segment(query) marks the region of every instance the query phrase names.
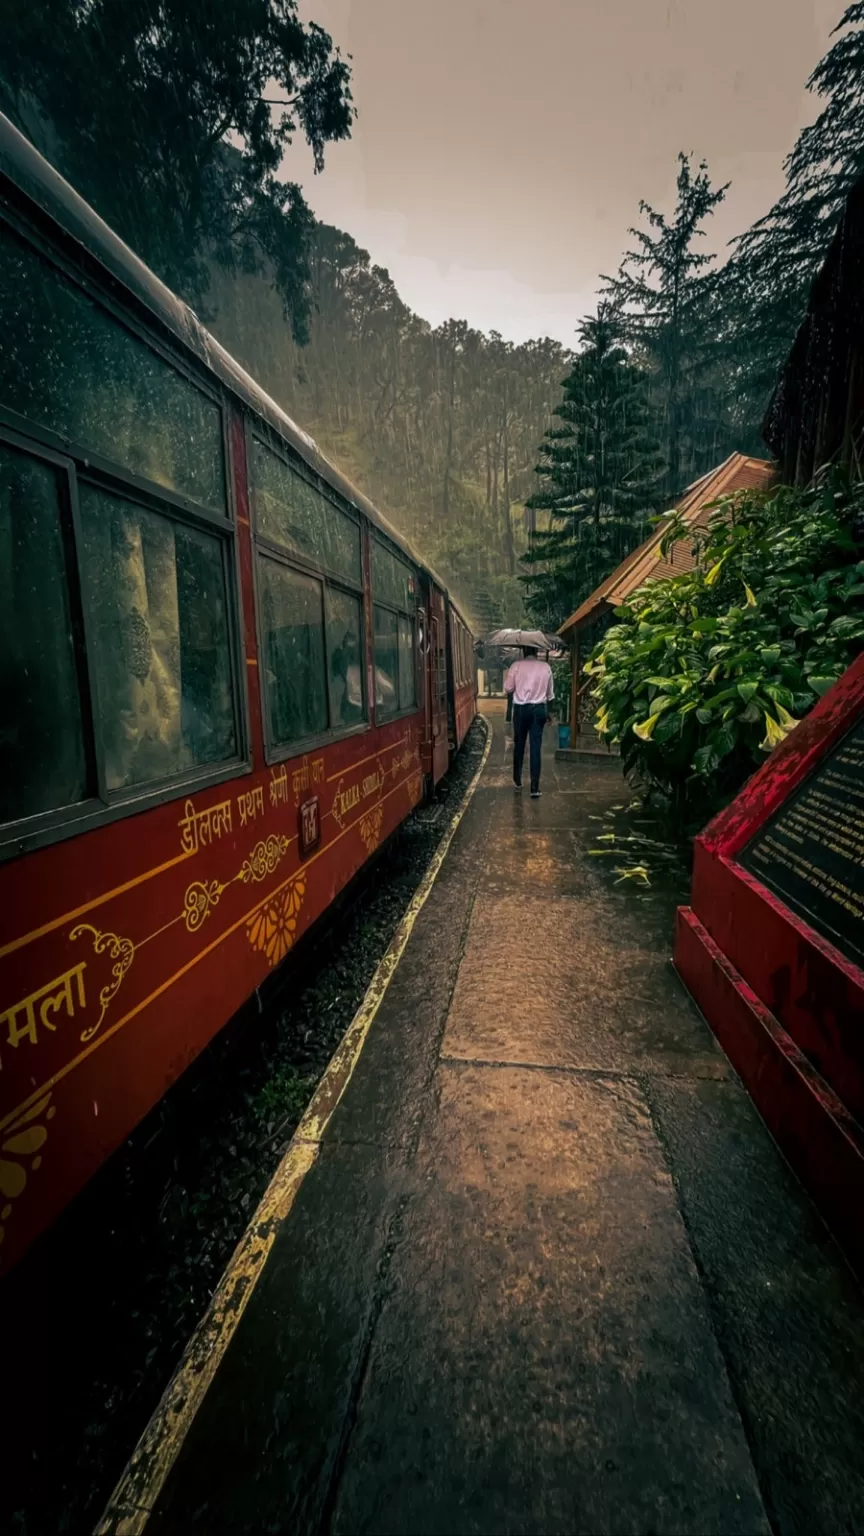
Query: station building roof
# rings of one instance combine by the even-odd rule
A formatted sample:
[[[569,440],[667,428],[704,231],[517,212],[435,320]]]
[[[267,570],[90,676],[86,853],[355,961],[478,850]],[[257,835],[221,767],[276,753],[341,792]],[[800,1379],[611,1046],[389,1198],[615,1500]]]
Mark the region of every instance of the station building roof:
[[[562,637],[573,636],[602,613],[621,604],[639,587],[648,581],[682,573],[694,567],[693,547],[687,539],[680,539],[664,558],[658,550],[666,529],[662,522],[650,536],[617,567],[583,602],[557,631]],[[695,529],[706,525],[718,498],[740,490],[766,489],[775,477],[776,467],[773,462],[748,456],[735,451],[722,463],[691,484],[677,504],[677,510],[689,528]]]

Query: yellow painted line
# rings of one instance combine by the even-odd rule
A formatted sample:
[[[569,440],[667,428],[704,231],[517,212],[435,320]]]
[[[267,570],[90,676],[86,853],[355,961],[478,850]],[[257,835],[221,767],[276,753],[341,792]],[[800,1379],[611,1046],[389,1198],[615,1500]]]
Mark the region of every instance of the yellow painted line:
[[[286,887],[299,878],[320,858],[326,856],[342,838],[358,827],[366,812],[362,812],[312,855],[281,883],[262,896],[247,912],[219,934],[208,946],[198,952],[169,978],[161,983],[148,995],[106,1029],[84,1050],[80,1052],[0,1119],[0,1131],[42,1095],[56,1086],[94,1052],[102,1047],[120,1030],[248,921],[262,907],[279,895]],[[409,783],[419,770],[415,770],[374,803],[380,805]],[[138,944],[136,951],[158,934],[182,919],[182,914]],[[286,840],[289,846],[298,840],[296,836]]]
[[[301,1183],[317,1159],[323,1136],[354,1072],[373,1021],[485,768],[492,742],[490,728],[482,758],[424,876],[374,974],[360,1006],[329,1063],[264,1196],[234,1254],[204,1315],[107,1505],[94,1536],[141,1536],[247,1305],[280,1228],[290,1212]]]
[[[9,942],[0,948],[0,959],[25,945],[103,904],[114,897],[121,895],[161,873],[194,856],[193,852],[184,852],[169,860],[84,903],[80,906]]]
[[[383,758],[388,752],[392,753],[409,741],[407,734],[395,742],[391,743],[331,774],[324,782],[329,783],[339,779],[344,779],[356,769],[377,758]]]

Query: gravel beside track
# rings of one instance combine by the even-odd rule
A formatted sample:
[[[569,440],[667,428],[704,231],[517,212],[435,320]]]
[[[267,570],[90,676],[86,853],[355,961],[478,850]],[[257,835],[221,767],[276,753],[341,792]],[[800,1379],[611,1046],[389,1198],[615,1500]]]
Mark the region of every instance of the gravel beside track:
[[[481,758],[488,730],[479,717],[431,803],[416,810],[359,878],[337,911],[298,948],[287,986],[260,1017],[223,1032],[0,1287],[9,1348],[4,1376],[10,1428],[0,1489],[0,1530],[19,1536],[50,1536],[91,1531],[283,1152],[322,1072],[351,1020]]]

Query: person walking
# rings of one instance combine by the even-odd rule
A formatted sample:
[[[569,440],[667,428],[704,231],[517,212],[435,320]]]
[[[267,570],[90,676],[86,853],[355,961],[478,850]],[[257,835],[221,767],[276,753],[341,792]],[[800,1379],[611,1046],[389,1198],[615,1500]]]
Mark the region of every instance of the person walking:
[[[549,706],[554,697],[553,675],[548,662],[540,659],[536,648],[524,647],[522,658],[510,667],[504,682],[505,691],[513,700],[514,753],[513,762],[514,783],[517,789],[522,788],[522,772],[526,742],[530,740],[530,768],[531,798],[540,798],[541,751],[543,730],[548,718]]]

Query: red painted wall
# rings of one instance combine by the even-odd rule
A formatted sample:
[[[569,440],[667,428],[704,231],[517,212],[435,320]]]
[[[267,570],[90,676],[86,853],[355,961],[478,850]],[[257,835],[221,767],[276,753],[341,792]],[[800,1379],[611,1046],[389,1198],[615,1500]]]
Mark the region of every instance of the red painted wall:
[[[864,972],[736,862],[738,854],[791,792],[799,786],[822,757],[846,734],[864,707],[864,656],[860,657],[767,761],[732,802],[696,841],[691,906],[723,952],[853,1112],[864,1121]]]

